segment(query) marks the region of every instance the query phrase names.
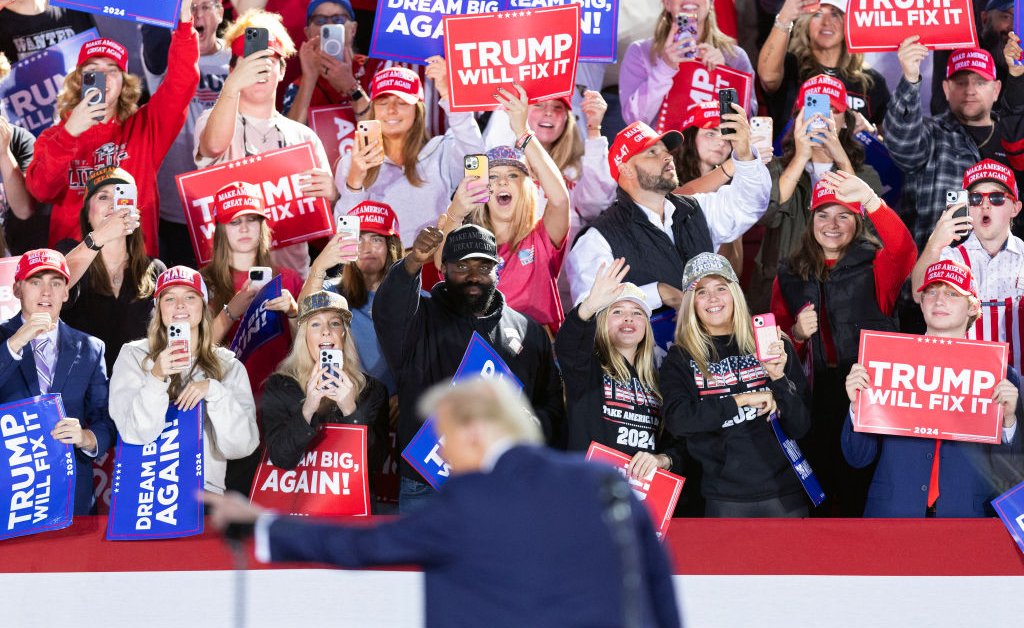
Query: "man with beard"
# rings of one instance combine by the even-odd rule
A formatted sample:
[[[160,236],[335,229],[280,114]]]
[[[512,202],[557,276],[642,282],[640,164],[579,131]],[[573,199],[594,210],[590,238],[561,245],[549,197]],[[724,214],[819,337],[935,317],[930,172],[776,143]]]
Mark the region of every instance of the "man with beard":
[[[686,261],[702,252],[715,252],[721,244],[734,241],[745,233],[766,211],[772,187],[770,174],[750,144],[750,131],[746,116],[741,106],[733,105],[734,113],[722,116],[722,137],[733,144],[732,158],[718,168],[729,182],[714,192],[682,196],[671,193],[679,186],[671,151],[682,143],[682,135],[675,130],[659,135],[643,122],[634,122],[618,134],[609,152],[611,174],[618,182],[617,199],[578,238],[566,261],[572,299],[577,303],[590,288],[601,264],[609,266],[615,258],[625,258],[630,269],[624,280],[638,285],[645,292],[647,304],[654,310],[667,306],[677,310],[682,300],[681,280]]]
[[[505,305],[504,298],[497,289],[497,247],[494,234],[478,225],[465,225],[444,236],[438,228],[428,227],[420,232],[405,258],[391,267],[378,289],[373,310],[373,320],[380,346],[397,384],[399,415],[397,426],[397,451],[402,452],[422,425],[416,414],[417,402],[424,390],[455,375],[474,332],[488,342],[523,385],[523,392],[535,408],[545,439],[549,444],[561,446],[564,438],[562,389],[547,334],[540,325]],[[402,513],[412,512],[425,505],[436,493],[403,458],[399,463],[401,478],[399,509]],[[432,287],[430,299],[421,294],[421,269],[443,242],[441,271],[445,279]]]

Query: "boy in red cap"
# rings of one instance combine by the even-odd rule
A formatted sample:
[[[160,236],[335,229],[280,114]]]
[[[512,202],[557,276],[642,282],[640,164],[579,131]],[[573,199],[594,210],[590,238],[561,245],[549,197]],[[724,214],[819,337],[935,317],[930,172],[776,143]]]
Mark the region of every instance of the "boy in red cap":
[[[62,419],[51,433],[52,438],[76,447],[75,515],[90,514],[94,503],[91,462],[114,444],[116,430],[108,414],[108,386],[103,342],[59,321],[61,309],[68,296],[70,274],[64,256],[52,249],[37,249],[25,253],[19,260],[15,273],[14,295],[21,301],[21,312],[0,325],[0,340],[5,342],[0,351],[0,403],[7,403],[44,394],[60,394],[68,418]]]
[[[905,174],[902,214],[920,250],[924,248],[945,206],[946,191],[960,189],[961,176],[967,168],[983,159],[992,159],[1012,166],[1011,145],[1022,137],[1016,129],[1021,123],[1021,116],[1007,107],[995,107],[1001,92],[1006,91],[1003,102],[1019,102],[1024,96],[1024,66],[1012,65],[1020,51],[1017,38],[1012,36],[1002,53],[1009,65],[1010,74],[1005,84],[997,80],[993,57],[988,51],[976,48],[958,49],[950,55],[946,66],[943,87],[950,111],[933,118],[924,118],[920,95],[921,63],[930,53],[915,34],[901,42],[898,53],[903,75],[896,88],[885,118],[885,143],[893,160]]]
[[[1001,163],[987,159],[968,168],[963,175],[963,187],[968,193],[968,216],[954,218],[953,214],[965,206],[961,204],[951,206],[943,212],[925,246],[912,274],[914,287],[922,283],[926,268],[940,260],[951,260],[971,268],[982,304],[982,315],[968,333],[968,337],[1010,343],[1010,363],[1020,369],[1023,363],[1021,343],[1024,317],[1020,311],[1024,294],[1024,241],[1011,233],[1012,222],[1022,208],[1014,171]],[[920,294],[915,292],[915,300],[920,301]]]
[[[77,67],[66,77],[57,105],[60,122],[40,135],[35,147],[35,156],[27,172],[26,182],[29,192],[39,201],[53,204],[49,233],[50,246],[65,238],[81,239],[79,215],[88,176],[97,168],[119,166],[133,175],[138,185],[138,205],[147,254],[155,258],[158,254],[158,196],[156,180],[157,169],[185,121],[188,104],[198,84],[198,47],[192,23],[190,2],[183,2],[180,21],[172,37],[170,56],[174,60],[169,69],[167,79],[146,105],[137,107],[141,91],[139,79],[126,72],[128,52],[121,44],[108,38],[87,42],[81,49]],[[82,98],[83,75],[86,71],[105,74],[105,99]]]
[[[992,401],[1003,406],[1002,444],[995,445],[912,437],[881,435],[853,431],[852,420],[858,393],[871,385],[867,370],[859,364],[854,364],[846,380],[847,393],[851,402],[850,419],[844,422],[842,444],[844,457],[853,467],[864,468],[878,460],[865,508],[865,517],[979,517],[994,516],[988,502],[1024,477],[1021,455],[1024,451],[1024,440],[1018,432],[1018,422],[1024,415],[1018,394],[1019,374],[1012,366],[1008,367],[1006,377],[995,385]],[[927,327],[926,336],[962,339],[981,312],[970,269],[951,261],[941,261],[927,267],[921,287],[921,308]]]

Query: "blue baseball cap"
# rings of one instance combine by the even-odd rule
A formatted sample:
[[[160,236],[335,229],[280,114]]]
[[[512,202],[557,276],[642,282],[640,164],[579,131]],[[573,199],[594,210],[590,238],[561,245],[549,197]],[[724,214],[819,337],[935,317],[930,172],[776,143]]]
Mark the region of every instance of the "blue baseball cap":
[[[315,10],[321,5],[327,3],[332,3],[342,6],[347,11],[350,18],[355,20],[355,13],[351,3],[349,0],[311,0],[308,5],[307,10],[307,23],[312,16]]]
[[[1000,11],[1012,11],[1014,7],[1014,0],[988,0],[985,7],[985,11],[999,10]]]

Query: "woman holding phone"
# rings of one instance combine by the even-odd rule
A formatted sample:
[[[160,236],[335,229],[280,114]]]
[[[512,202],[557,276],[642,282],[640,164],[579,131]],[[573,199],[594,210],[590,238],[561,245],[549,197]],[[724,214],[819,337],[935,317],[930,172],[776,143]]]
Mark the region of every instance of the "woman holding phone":
[[[807,499],[798,478],[782,450],[769,422],[776,419],[790,438],[802,438],[812,424],[807,402],[805,377],[791,343],[784,336],[762,348],[762,352],[774,357],[758,359],[751,317],[731,264],[722,256],[704,252],[686,263],[683,279],[684,296],[677,320],[675,342],[661,366],[660,379],[666,428],[672,434],[685,439],[689,453],[700,462],[703,475],[701,489],[706,502],[706,517],[803,517],[808,513]]]
[[[619,91],[623,118],[627,125],[640,120],[656,128],[677,128],[685,115],[692,85],[679,71],[680,63],[696,60],[710,70],[722,65],[753,75],[754,70],[747,54],[733,38],[727,36],[718,28],[712,0],[662,0],[663,10],[656,21],[653,37],[630,44],[625,53],[620,71]],[[752,82],[750,90],[746,96],[748,116],[758,110]]]
[[[655,343],[650,321],[651,311],[645,300],[643,291],[633,284],[621,282],[629,268],[621,257],[607,267],[602,265],[588,294],[567,316],[557,335],[555,347],[565,382],[568,414],[568,450],[586,451],[593,441],[632,456],[628,470],[635,477],[644,478],[654,469],[681,469],[683,451],[665,446],[672,438],[664,432],[655,358]],[[629,419],[607,415],[607,408],[628,402],[632,407]]]
[[[321,290],[338,293],[346,298],[351,315],[350,332],[363,368],[370,375],[385,384],[390,394],[396,394],[396,384],[382,353],[372,319],[372,310],[376,292],[388,269],[403,257],[404,249],[398,233],[399,225],[397,217],[389,205],[366,200],[351,210],[346,218],[357,221],[356,238],[339,227],[339,231],[313,262],[309,276],[303,285],[299,300]],[[331,274],[332,270],[341,266],[340,276]]]
[[[532,141],[535,135],[528,125],[527,95],[522,86],[516,85],[517,95],[498,87],[496,98],[508,115],[513,132],[521,139],[517,147],[499,146],[487,151],[490,195],[484,204],[471,204],[468,221],[484,227],[495,234],[499,255],[498,277],[507,305],[530,317],[554,334],[564,318],[557,282],[567,248],[565,244],[570,224],[569,194],[562,175],[539,141]],[[543,216],[538,219],[538,192],[535,177],[546,199]],[[462,223],[457,219],[445,223],[456,228]]]
[[[197,36],[192,24],[191,2],[182,2],[180,21],[171,38],[168,69],[165,80],[144,106],[137,106],[142,93],[139,78],[127,72],[128,52],[120,43],[109,39],[97,39],[82,45],[76,68],[65,77],[56,105],[58,122],[40,135],[35,145],[35,154],[26,174],[26,185],[30,194],[41,202],[53,204],[49,230],[49,246],[66,238],[82,239],[80,215],[89,175],[95,170],[116,165],[134,176],[138,189],[137,205],[147,254],[154,258],[158,253],[158,212],[157,169],[186,120],[188,107],[199,81]],[[89,89],[85,79],[103,89],[91,92],[89,100],[82,97]]]
[[[902,284],[912,271],[918,251],[902,219],[861,179],[844,171],[829,171],[815,187],[810,202],[811,217],[793,254],[781,264],[772,289],[771,308],[780,329],[789,333],[807,363],[813,386],[812,410],[815,422],[808,437],[807,457],[818,473],[835,514],[846,517],[862,517],[872,469],[858,470],[846,464],[841,453],[840,436],[849,406],[844,394],[846,377],[858,354],[861,330],[897,331],[893,312]],[[867,229],[866,222],[870,221],[879,238],[875,238]]]
[[[757,75],[763,89],[769,114],[773,119],[776,133],[782,133],[793,109],[802,105],[796,97],[802,83],[814,76],[824,73],[837,78],[844,84],[855,119],[851,128],[874,131],[883,121],[890,99],[890,92],[884,77],[876,70],[866,67],[863,54],[851,54],[847,48],[844,28],[848,1],[842,0],[785,0],[759,53]]]
[[[135,187],[135,179],[126,171],[119,168],[104,168],[93,172],[87,183],[85,200],[80,212],[81,232],[86,234],[83,243],[69,238],[57,243],[57,250],[66,254],[73,286],[68,302],[62,309],[61,318],[71,326],[98,338],[104,342],[108,374],[112,371],[114,361],[125,343],[145,337],[153,310],[152,298],[157,277],[167,268],[160,260],[150,258],[146,253],[137,210],[134,206],[118,208],[116,198],[120,189]]]
[[[292,469],[301,461],[307,448],[325,424],[363,425],[367,427],[367,474],[373,479],[382,468],[388,442],[388,392],[383,384],[362,370],[350,328],[352,317],[345,298],[335,293],[318,291],[303,298],[299,316],[298,332],[290,353],[277,371],[268,379],[261,409],[261,419],[269,458],[276,467]],[[326,365],[341,362],[340,372]],[[325,364],[321,357],[322,353],[329,359]],[[376,494],[376,487],[371,485],[371,492]]]
[[[336,218],[346,215],[353,207],[366,200],[384,203],[396,209],[401,223],[400,237],[405,242],[412,242],[422,227],[435,225],[464,176],[464,155],[484,153],[481,133],[472,113],[448,113],[448,130],[444,135],[428,138],[423,86],[417,73],[404,67],[392,67],[376,72],[372,83],[370,110],[357,125],[356,142],[351,152],[341,157],[335,178],[340,197],[335,207]],[[433,80],[440,97],[441,108],[448,112],[448,79],[444,59],[436,56],[429,58],[425,76]]]
[[[225,469],[228,461],[246,457],[256,449],[259,441],[254,401],[245,368],[229,351],[215,345],[212,336],[212,317],[207,306],[207,289],[199,272],[177,265],[158,276],[155,292],[156,311],[149,325],[147,337],[124,345],[115,363],[110,382],[110,414],[123,440],[128,444],[143,445],[155,441],[163,429],[168,408],[172,404],[183,410],[192,410],[201,400],[204,404],[203,437],[205,490],[222,494],[225,489]],[[187,348],[169,341],[169,329],[173,326],[176,334],[187,340]]]

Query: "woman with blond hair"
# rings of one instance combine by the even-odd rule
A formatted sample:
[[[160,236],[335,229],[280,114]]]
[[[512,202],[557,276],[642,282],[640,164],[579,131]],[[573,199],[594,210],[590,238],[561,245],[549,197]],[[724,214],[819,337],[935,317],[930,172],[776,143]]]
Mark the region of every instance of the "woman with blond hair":
[[[735,70],[753,75],[754,69],[746,53],[733,38],[727,36],[718,28],[714,8],[714,0],[662,0],[663,10],[656,21],[654,37],[632,43],[625,52],[620,73],[619,93],[623,118],[627,125],[636,121],[642,121],[658,129],[678,129],[685,115],[692,85],[678,74],[680,62],[689,61],[701,62],[710,71],[719,66],[727,66]],[[692,39],[681,37],[677,21],[682,14],[695,22],[696,37]],[[747,96],[747,111],[750,115],[758,110],[752,82]],[[682,106],[673,106],[677,101]]]
[[[400,237],[403,242],[413,242],[421,229],[435,224],[464,176],[464,156],[485,152],[480,129],[472,113],[449,113],[447,117],[448,128],[444,135],[428,137],[423,85],[417,72],[404,67],[394,66],[377,72],[372,80],[370,105],[365,120],[380,127],[380,136],[365,136],[357,130],[354,150],[342,156],[337,167],[336,182],[340,197],[335,207],[336,219],[344,216],[359,203],[370,200],[387,204],[397,211],[401,227]],[[434,81],[443,110],[448,112],[448,78],[444,58],[436,56],[429,59],[425,75]]]
[[[147,337],[124,345],[114,365],[110,383],[110,414],[122,439],[128,444],[141,445],[153,442],[162,432],[168,407],[172,404],[187,412],[204,402],[203,441],[204,463],[204,489],[221,494],[225,489],[225,474],[228,461],[246,457],[257,448],[259,440],[254,401],[245,368],[229,351],[214,344],[212,318],[206,303],[209,294],[199,272],[177,265],[158,276],[155,292],[156,311],[149,325]],[[168,327],[173,323],[184,323],[190,330],[188,351],[169,344]]]
[[[321,427],[327,424],[350,424],[367,426],[367,474],[373,478],[382,467],[388,439],[388,393],[382,383],[363,372],[350,329],[352,316],[345,298],[335,293],[320,291],[303,298],[299,311],[298,331],[290,353],[277,371],[267,381],[262,402],[261,415],[264,437],[270,460],[275,466],[286,469],[295,468]],[[342,367],[339,373],[320,366],[320,350],[342,351]]]
[[[565,384],[568,414],[568,450],[586,451],[593,441],[632,456],[628,470],[636,477],[645,477],[655,468],[667,470],[679,466],[679,452],[665,446],[672,439],[664,432],[655,356],[656,345],[650,322],[651,312],[639,287],[621,280],[630,269],[620,257],[608,267],[602,266],[588,295],[569,313],[556,338],[555,345]],[[624,418],[623,409],[628,409],[628,418]]]
[[[706,517],[798,517],[808,515],[807,501],[799,479],[789,463],[768,421],[777,419],[788,436],[799,439],[811,428],[811,418],[806,399],[805,377],[789,340],[782,337],[762,348],[771,358],[758,359],[751,318],[734,270],[724,257],[705,252],[687,261],[683,279],[684,295],[677,322],[675,341],[661,367],[660,374],[667,431],[685,439],[689,453],[700,462],[703,475],[701,489],[706,502]]]
[[[773,120],[776,134],[781,135],[789,122],[794,108],[800,108],[804,104],[796,101],[801,85],[816,75],[827,74],[836,77],[845,84],[849,105],[856,118],[855,131],[863,128],[874,130],[884,119],[890,98],[889,89],[883,76],[878,72],[865,66],[863,54],[850,54],[845,41],[844,22],[846,18],[847,0],[821,0],[818,10],[810,13],[801,10],[807,0],[786,0],[779,12],[770,33],[759,53],[757,74],[765,95],[765,103]]]
[[[158,212],[157,169],[186,120],[187,108],[199,82],[197,34],[192,25],[191,3],[183,1],[180,21],[172,36],[167,77],[145,106],[137,106],[142,92],[139,78],[127,72],[128,52],[118,41],[97,39],[83,45],[76,68],[67,75],[57,101],[58,123],[41,134],[35,145],[35,155],[26,175],[27,190],[39,201],[53,204],[49,232],[49,246],[65,238],[81,239],[79,214],[82,207],[88,178],[95,169],[114,166],[122,168],[134,177],[138,186],[138,207],[147,254],[155,258],[158,253]],[[94,81],[104,81],[105,89],[101,92],[85,88],[89,98],[83,98],[83,78],[87,75]]]

